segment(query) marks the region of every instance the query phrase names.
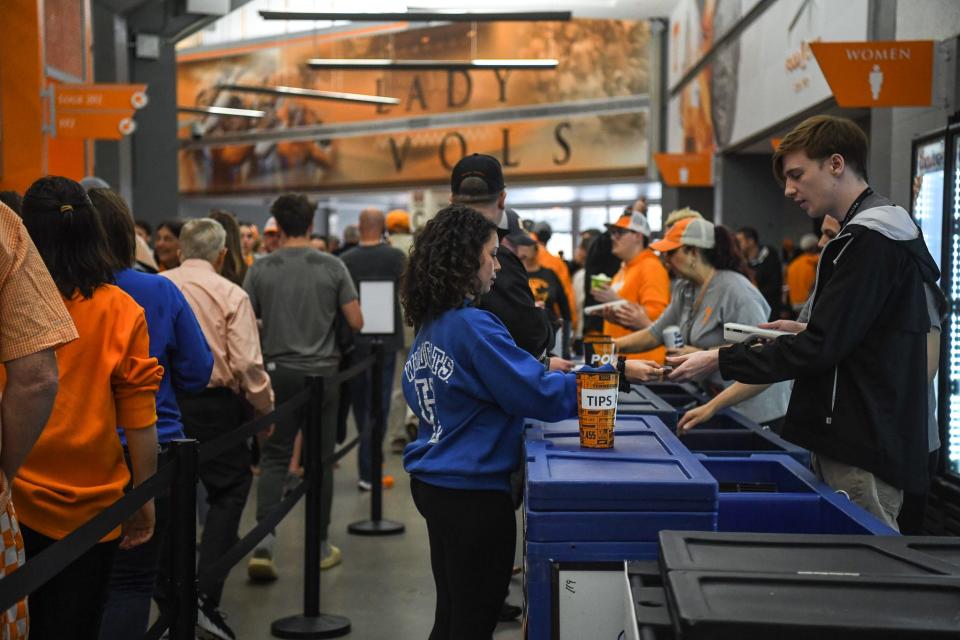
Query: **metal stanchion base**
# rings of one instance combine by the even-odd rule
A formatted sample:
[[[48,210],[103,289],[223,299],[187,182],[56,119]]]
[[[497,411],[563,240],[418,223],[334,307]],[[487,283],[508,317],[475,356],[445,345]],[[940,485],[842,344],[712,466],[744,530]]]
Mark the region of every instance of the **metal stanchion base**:
[[[348,532],[355,535],[368,536],[380,536],[400,534],[404,532],[405,527],[402,523],[386,520],[367,520],[353,523],[348,526]]]
[[[347,635],[351,630],[351,623],[349,619],[342,616],[326,614],[321,614],[314,617],[299,615],[290,616],[276,620],[271,624],[271,634],[278,638],[333,638]]]

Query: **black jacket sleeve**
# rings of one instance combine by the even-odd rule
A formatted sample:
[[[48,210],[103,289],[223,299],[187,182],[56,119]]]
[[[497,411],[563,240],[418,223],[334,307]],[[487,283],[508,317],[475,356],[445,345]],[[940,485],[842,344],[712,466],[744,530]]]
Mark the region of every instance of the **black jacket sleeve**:
[[[504,247],[497,253],[501,268],[491,291],[481,297],[478,307],[491,312],[502,321],[518,346],[538,359],[543,354],[550,344],[552,337],[552,331],[546,311],[535,306],[526,271],[518,257]]]
[[[838,238],[832,251],[826,252],[821,260],[837,261],[833,273],[817,296],[813,313],[805,331],[793,336],[783,336],[763,346],[748,346],[744,343],[719,349],[720,372],[724,378],[752,384],[770,383],[828,372],[854,351],[880,316],[889,297],[905,274],[907,257],[895,247],[895,242],[874,231],[859,231],[846,238]]]

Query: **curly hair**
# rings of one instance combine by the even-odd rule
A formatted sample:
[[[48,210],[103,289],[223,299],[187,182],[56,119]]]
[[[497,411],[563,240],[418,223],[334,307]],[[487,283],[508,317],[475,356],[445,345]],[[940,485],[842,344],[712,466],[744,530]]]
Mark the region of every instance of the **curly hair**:
[[[441,210],[416,236],[401,282],[400,295],[407,323],[419,328],[448,310],[460,308],[468,295],[475,298],[479,295],[481,286],[476,275],[480,267],[482,249],[497,226],[475,210],[463,205],[452,205]]]

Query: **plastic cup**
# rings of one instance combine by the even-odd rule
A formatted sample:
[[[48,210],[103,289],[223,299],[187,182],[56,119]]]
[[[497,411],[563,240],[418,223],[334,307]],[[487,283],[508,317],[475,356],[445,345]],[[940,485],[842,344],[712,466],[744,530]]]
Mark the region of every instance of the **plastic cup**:
[[[606,288],[612,282],[612,278],[604,274],[597,274],[591,276],[591,289],[597,289]]]
[[[616,347],[611,337],[604,335],[592,335],[584,337],[584,363],[590,367],[598,367],[606,365],[616,365]]]
[[[581,447],[601,449],[614,448],[614,430],[618,393],[618,382],[619,374],[615,372],[604,373],[580,371],[576,373],[577,387],[579,430]]]

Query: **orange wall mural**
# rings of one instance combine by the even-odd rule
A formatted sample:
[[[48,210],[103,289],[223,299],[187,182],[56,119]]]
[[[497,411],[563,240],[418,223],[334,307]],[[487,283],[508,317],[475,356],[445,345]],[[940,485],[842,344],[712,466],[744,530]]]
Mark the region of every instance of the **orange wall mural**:
[[[601,105],[613,98],[647,96],[649,87],[649,27],[645,22],[577,20],[567,23],[511,23],[457,24],[388,33],[327,37],[298,37],[284,43],[180,55],[178,66],[178,103],[182,105],[241,107],[266,111],[264,119],[218,118],[203,119],[204,139],[180,151],[180,188],[182,193],[209,193],[240,190],[267,191],[295,188],[349,188],[373,185],[438,183],[448,179],[450,168],[464,153],[485,152],[500,158],[509,179],[602,174],[644,175],[649,157],[646,134],[647,110],[601,114],[591,112],[591,104]],[[558,70],[396,71],[312,71],[305,64],[312,57],[409,59],[556,58],[561,62]],[[374,122],[446,113],[458,113],[574,103],[580,101],[585,108],[562,118],[533,115],[498,122],[495,115],[484,122],[377,134]],[[271,86],[281,85],[395,97],[401,101],[397,106],[362,105],[223,92],[216,85],[226,83]],[[215,136],[340,123],[371,123],[364,135],[217,146]],[[191,129],[183,128],[185,141]]]

